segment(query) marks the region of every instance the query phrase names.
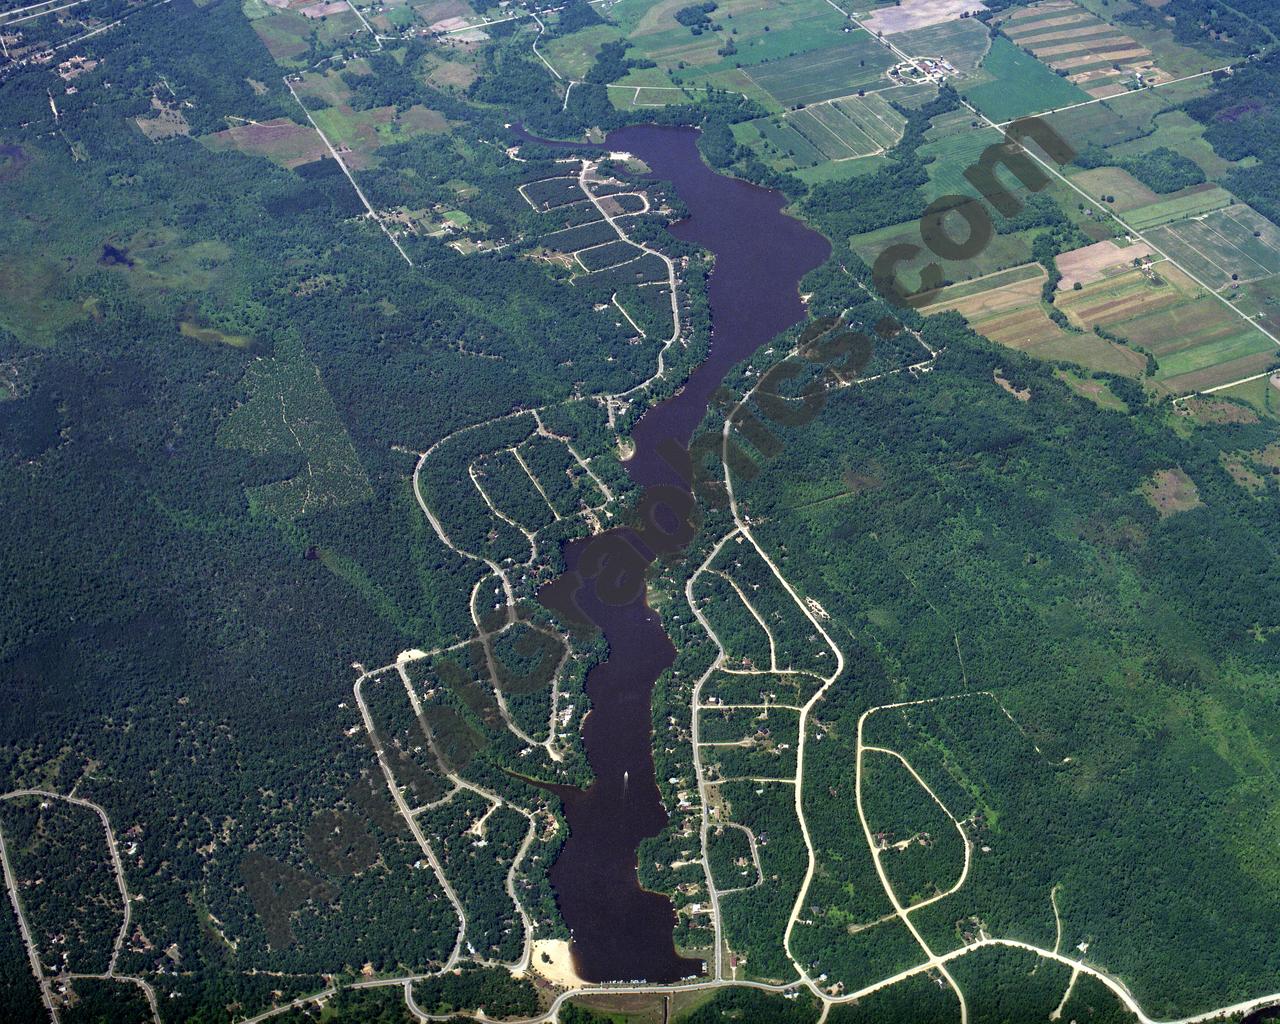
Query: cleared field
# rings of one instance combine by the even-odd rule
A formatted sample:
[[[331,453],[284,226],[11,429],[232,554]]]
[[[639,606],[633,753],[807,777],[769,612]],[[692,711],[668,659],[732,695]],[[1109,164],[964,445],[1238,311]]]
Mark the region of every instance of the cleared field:
[[[262,156],[286,168],[292,168],[321,158],[328,153],[323,141],[311,126],[303,126],[284,117],[266,122],[241,125],[200,138],[201,143],[215,151],[235,150],[244,154]]]
[[[1128,171],[1117,167],[1100,167],[1094,169],[1082,171],[1072,176],[1073,183],[1096,199],[1106,202],[1108,207],[1120,213],[1161,203],[1162,197],[1132,176]]]
[[[1255,319],[1260,326],[1280,337],[1280,275],[1277,275],[1244,284],[1233,294],[1232,301],[1236,308]]]
[[[603,24],[589,26],[565,35],[555,35],[538,45],[540,50],[551,64],[566,78],[582,80],[594,63],[603,44],[619,39],[619,30],[615,25]]]
[[[1140,241],[1123,247],[1108,239],[1057,256],[1057,265],[1062,277],[1059,290],[1071,290],[1076,283],[1087,284],[1099,281],[1131,268],[1134,260],[1152,255],[1153,249]]]
[[[357,111],[351,104],[351,90],[336,71],[322,74],[307,72],[293,86],[300,98],[313,97],[325,100],[329,106],[311,113],[316,125],[343,155],[344,161],[357,170],[372,166],[377,160],[376,151],[382,147],[406,141],[417,135],[446,131],[449,124],[440,113],[419,105],[401,111],[392,105]],[[362,74],[369,70],[363,61],[353,61],[346,68],[347,73]]]
[[[969,74],[977,71],[990,46],[991,40],[986,28],[978,19],[968,18],[944,22],[934,25],[893,34],[890,41],[905,53],[919,57],[940,56],[945,58],[962,74]]]
[[[1157,119],[1175,109],[1178,105],[1203,94],[1211,85],[1208,77],[1168,85],[1160,88],[1124,92],[1106,100],[1049,114],[1043,118],[1053,129],[1081,150],[1090,143],[1107,148],[1134,140],[1135,147],[1165,145],[1178,149],[1177,122],[1169,122],[1175,134],[1166,134],[1161,142],[1153,142],[1158,126]],[[1199,162],[1203,152],[1192,142],[1193,148],[1185,154]],[[1203,163],[1207,174],[1212,173]]]
[[[1116,145],[1112,151],[1119,157],[1140,158],[1155,148],[1162,147],[1170,148],[1194,161],[1210,179],[1217,179],[1236,165],[1219,156],[1204,138],[1205,126],[1193,120],[1183,110],[1171,110],[1158,115],[1153,122],[1153,130],[1149,135]]]
[[[1155,21],[1149,22],[1142,18],[1130,19],[1124,16],[1141,6],[1162,7],[1167,0],[1077,0],[1078,4],[1098,17],[1111,22],[1136,41],[1151,51],[1158,66],[1174,77],[1182,77],[1205,71],[1225,63],[1220,54],[1202,52],[1196,49],[1194,41],[1178,42],[1168,25]]]
[[[744,70],[749,77],[785,108],[854,94],[861,88],[884,83],[882,72],[895,62],[891,51],[865,32],[857,31],[844,36],[838,45],[758,65]]]
[[[1215,397],[1233,398],[1246,403],[1254,410],[1261,415],[1273,418],[1280,418],[1280,376],[1274,375],[1234,386],[1215,393]]]
[[[1000,37],[995,39],[981,66],[980,74],[985,80],[964,90],[966,96],[975,106],[994,121],[1000,122],[1088,100],[1089,96],[1082,89],[1055,74],[1048,66],[1018,48],[1006,38]]]
[[[747,92],[734,82],[742,76],[742,69],[827,48],[848,39],[844,31],[849,24],[839,11],[824,0],[778,0],[764,5],[755,0],[723,0],[710,16],[719,31],[705,31],[697,35],[675,21],[675,14],[689,0],[659,0],[655,4],[624,0],[607,11],[634,45],[631,56],[652,59],[660,72],[672,73],[681,84],[699,88],[706,83]],[[722,52],[730,40],[733,44],[733,52]]]
[[[864,20],[871,31],[890,34],[914,30],[959,19],[963,12],[975,13],[985,10],[985,5],[975,0],[903,0],[898,3],[878,10]]]
[[[1245,204],[1234,205],[1197,217],[1154,228],[1149,233],[1152,241],[1197,277],[1216,288],[1226,287],[1234,281],[1249,282],[1280,273],[1280,228]]]
[[[694,97],[685,90],[677,87],[655,86],[637,86],[624,88],[608,88],[609,99],[613,106],[621,110],[627,110],[660,107],[688,102]]]

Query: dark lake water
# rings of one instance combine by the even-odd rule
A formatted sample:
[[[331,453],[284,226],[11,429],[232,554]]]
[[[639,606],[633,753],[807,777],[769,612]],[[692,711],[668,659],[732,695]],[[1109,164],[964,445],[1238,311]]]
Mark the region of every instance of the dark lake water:
[[[571,833],[550,873],[562,914],[571,932],[575,968],[587,981],[634,980],[670,982],[705,971],[703,961],[678,956],[673,943],[674,910],[666,896],[644,890],[637,881],[637,847],[644,838],[657,835],[668,821],[655,780],[652,751],[651,700],[656,677],[675,659],[674,647],[642,596],[622,606],[600,602],[589,585],[578,592],[578,605],[604,633],[610,656],[589,673],[585,685],[593,707],[583,725],[584,747],[596,781],[587,789],[559,788]],[[728,370],[806,315],[797,289],[801,277],[827,259],[831,249],[824,237],[783,213],[784,195],[715,173],[700,158],[693,129],[637,125],[609,134],[607,149],[625,150],[643,159],[657,178],[671,181],[690,214],[671,228],[673,235],[713,251],[716,263],[708,285],[713,324],[710,353],[679,393],[645,412],[633,431],[636,451],[625,467],[634,481],[643,486],[677,481],[656,446],[670,438],[686,446]],[[571,570],[577,564],[587,540],[567,544],[564,557]]]

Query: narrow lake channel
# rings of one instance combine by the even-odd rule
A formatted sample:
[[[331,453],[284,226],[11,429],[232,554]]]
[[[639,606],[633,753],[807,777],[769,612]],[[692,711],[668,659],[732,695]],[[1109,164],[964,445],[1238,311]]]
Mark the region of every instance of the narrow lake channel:
[[[585,790],[559,788],[571,832],[550,874],[562,914],[573,935],[572,952],[577,971],[586,981],[643,980],[653,983],[672,982],[705,971],[702,961],[679,956],[673,944],[674,910],[668,897],[642,889],[637,879],[637,849],[642,839],[658,834],[668,820],[656,783],[652,750],[651,701],[655,681],[676,655],[658,617],[641,598],[621,607],[600,602],[588,586],[578,593],[579,606],[604,633],[610,656],[590,672],[585,684],[592,708],[583,725],[585,751],[596,780]],[[803,276],[826,260],[832,250],[824,237],[783,212],[785,196],[712,171],[699,157],[696,129],[649,126],[626,127],[607,136],[607,149],[635,154],[651,168],[655,178],[671,181],[690,215],[670,228],[674,236],[711,250],[716,262],[708,283],[713,335],[708,356],[677,394],[646,411],[634,429],[635,454],[624,465],[639,486],[678,482],[657,447],[670,438],[686,446],[728,370],[806,315],[797,286]],[[571,570],[576,564],[586,540],[567,544],[564,557]]]

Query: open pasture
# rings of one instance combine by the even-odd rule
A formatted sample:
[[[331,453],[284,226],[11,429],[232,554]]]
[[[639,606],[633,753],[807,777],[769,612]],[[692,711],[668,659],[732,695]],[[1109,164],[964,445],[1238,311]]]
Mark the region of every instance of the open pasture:
[[[749,77],[785,108],[854,94],[860,89],[887,83],[882,72],[894,63],[893,53],[865,32],[857,31],[843,36],[837,45],[754,66],[745,70]]]
[[[582,80],[593,65],[600,50],[606,43],[616,41],[619,37],[619,28],[610,24],[601,24],[586,27],[565,35],[553,35],[544,42],[540,41],[539,48],[548,61],[567,79]]]
[[[1280,272],[1280,228],[1245,204],[1239,203],[1206,214],[1154,228],[1149,233],[1153,242],[1193,274],[1214,288],[1224,288],[1234,281],[1251,282]]]
[[[1018,232],[1006,234],[995,234],[982,252],[966,260],[940,260],[945,281],[959,283],[1031,262],[1031,248],[1033,232]],[[903,244],[922,245],[918,219],[903,223],[854,236],[851,240],[851,245],[861,258],[870,265],[890,245]],[[909,291],[918,287],[918,267],[914,264],[899,268],[899,276],[903,287]],[[919,266],[926,263],[922,256]]]
[[[1108,207],[1119,214],[1162,202],[1162,197],[1122,168],[1108,166],[1082,171],[1072,176],[1073,183],[1097,200],[1105,202]]]
[[[1232,296],[1233,305],[1258,322],[1260,326],[1280,337],[1280,275],[1274,275],[1242,285]]]
[[[1157,115],[1153,120],[1149,134],[1115,145],[1112,151],[1120,158],[1142,158],[1153,149],[1166,147],[1186,156],[1198,165],[1209,179],[1219,179],[1236,165],[1217,154],[1210,143],[1204,139],[1205,125],[1195,121],[1183,110],[1169,110]]]
[[[1079,151],[1091,144],[1106,148],[1131,142],[1142,151],[1163,144],[1182,152],[1180,142],[1197,134],[1177,118],[1186,116],[1170,114],[1181,104],[1202,94],[1210,86],[1208,77],[1151,89],[1125,92],[1102,101],[1060,110],[1044,116],[1044,121]],[[1186,154],[1200,164],[1204,152],[1193,143]],[[1209,165],[1201,163],[1208,175],[1216,173]]]
[[[331,48],[358,38],[369,39],[369,34],[354,11],[344,5],[342,10],[319,17],[310,17],[293,9],[268,7],[269,15],[252,19],[251,24],[276,62],[286,67],[300,66],[306,63],[306,57],[311,52],[313,38],[321,49]]]

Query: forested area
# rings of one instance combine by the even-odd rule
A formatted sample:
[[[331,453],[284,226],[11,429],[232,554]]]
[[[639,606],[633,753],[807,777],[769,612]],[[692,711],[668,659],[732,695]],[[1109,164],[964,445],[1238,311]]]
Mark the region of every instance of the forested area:
[[[601,358],[602,378],[589,368],[613,329],[591,303],[521,260],[490,260],[480,276],[469,259],[441,244],[429,250],[426,267],[407,268],[379,231],[348,219],[360,208],[343,176],[286,172],[258,158],[207,150],[186,137],[153,144],[133,127],[162,75],[183,104],[194,133],[223,128],[225,114],[261,119],[300,114],[236,4],[193,5],[177,0],[93,41],[100,64],[66,97],[52,72],[36,69],[0,81],[0,133],[22,158],[6,162],[4,249],[31,255],[5,272],[0,359],[15,375],[0,409],[3,508],[11,524],[0,552],[11,585],[0,599],[0,655],[14,712],[5,718],[4,769],[11,780],[82,792],[104,804],[137,850],[125,863],[132,885],[147,896],[134,915],[150,944],[127,945],[120,969],[154,976],[171,1019],[223,1021],[228,1003],[261,1010],[277,988],[288,996],[321,987],[313,972],[360,968],[428,970],[452,948],[457,922],[396,815],[350,704],[353,661],[470,635],[467,575],[425,522],[406,479],[413,463],[391,445],[424,446],[461,425],[508,411],[513,400],[556,400],[573,387],[558,365],[572,359],[588,389],[628,379]],[[17,975],[3,1015],[25,1020],[31,996]],[[567,508],[595,499],[580,479],[556,489]],[[259,500],[284,480],[294,482],[297,501]],[[49,85],[58,86],[59,131],[50,134]],[[84,937],[109,949],[119,920]],[[553,913],[544,878],[533,912]],[[296,974],[287,980],[244,973],[265,968]],[[232,65],[205,59],[224,48],[238,55]],[[208,335],[184,336],[180,321],[196,321]]]
[[[917,922],[942,949],[978,927],[1051,947],[1055,932],[1049,892],[1056,883],[1068,943],[1090,940],[1090,955],[1121,975],[1151,1012],[1185,1011],[1275,986],[1277,966],[1256,955],[1274,908],[1265,881],[1265,801],[1254,788],[1276,716],[1274,644],[1254,626],[1276,614],[1280,588],[1271,561],[1250,556],[1274,545],[1273,494],[1253,499],[1224,473],[1217,454],[1275,434],[1260,423],[1174,432],[1162,407],[1135,402],[1132,413],[1102,412],[1073,393],[1044,367],[975,339],[956,317],[926,320],[926,339],[945,350],[932,374],[848,393],[829,403],[809,428],[787,432],[786,453],[741,488],[740,503],[784,572],[831,613],[842,635],[866,646],[851,711],[886,702],[991,689],[1009,709],[1016,726],[989,699],[975,696],[922,715],[917,741],[871,733],[868,740],[903,751],[959,819],[975,814],[975,876],[959,893],[922,911]],[[1143,498],[1142,482],[1165,466],[1180,466],[1196,481],[1204,506],[1162,518]],[[811,480],[837,481],[845,474],[876,479],[875,488],[830,488],[831,501],[814,503]],[[834,784],[817,759],[808,763],[817,807]],[[1208,903],[1232,907],[1230,928],[1201,916]],[[992,382],[996,367],[1031,399],[1021,402]],[[1257,753],[1224,744],[1224,735],[1251,735]],[[1135,909],[1121,925],[1108,909],[1120,902]],[[1201,965],[1191,976],[1177,966],[1187,956]],[[1160,813],[1146,811],[1152,793],[1160,793]]]
[[[1078,153],[1074,162],[1087,169],[1109,166],[1121,167],[1158,194],[1166,194],[1203,183],[1206,179],[1204,171],[1188,157],[1164,146],[1156,147],[1138,157],[1128,158],[1118,157],[1099,146],[1090,144]]]
[[[405,798],[418,807],[446,797],[452,771],[538,812],[540,834],[514,881],[541,937],[564,934],[546,871],[565,835],[551,799],[529,779],[589,782],[577,737],[599,639],[579,634],[570,653],[531,597],[560,567],[559,542],[583,530],[606,499],[564,442],[534,432],[528,415],[457,436],[422,467],[421,492],[457,546],[519,572],[512,627],[461,647],[504,601],[493,577],[446,547],[421,511],[410,477],[419,453],[459,429],[537,405],[623,500],[631,495],[615,441],[704,356],[710,331],[704,256],[664,230],[684,209],[667,187],[613,162],[599,194],[643,187],[660,215],[621,199],[630,236],[688,264],[678,299],[689,334],[648,396],[609,413],[583,396],[626,389],[651,374],[672,318],[660,259],[611,270],[624,253],[554,149],[524,142],[511,160],[509,123],[555,139],[647,121],[699,125],[708,163],[783,192],[835,243],[836,257],[804,280],[811,312],[869,330],[843,365],[849,380],[927,358],[909,331],[869,329],[889,313],[847,238],[924,212],[930,120],[959,108],[950,88],[907,116],[905,135],[876,172],[810,186],[767,167],[729,129],[765,108],[716,87],[662,109],[617,109],[604,86],[651,66],[624,41],[606,42],[568,96],[533,53],[530,24],[491,25],[492,42],[465,52],[470,85],[433,85],[445,45],[418,38],[352,59],[357,42],[304,46],[297,103],[239,3],[171,0],[83,44],[99,62],[68,90],[51,65],[0,78],[0,249],[0,365],[0,567],[0,669],[11,708],[0,727],[0,770],[10,782],[80,793],[109,807],[138,900],[119,969],[155,980],[167,1021],[220,1022],[340,982],[330,1003],[280,1020],[410,1021],[401,991],[345,988],[355,974],[437,970],[455,944],[458,918],[390,797],[351,693],[355,674],[410,648],[459,647],[405,669],[428,706],[420,722],[395,674],[367,681],[370,716]],[[1274,432],[1259,423],[1175,431],[1136,384],[1110,379],[1132,413],[1100,412],[1039,366],[974,339],[957,318],[895,313],[943,352],[933,373],[833,393],[813,425],[778,424],[780,457],[733,431],[757,472],[742,474],[741,503],[788,577],[831,612],[847,670],[810,720],[803,804],[819,864],[791,940],[805,968],[855,987],[919,962],[919,947],[890,912],[857,821],[851,773],[858,715],[877,702],[992,688],[1016,720],[982,697],[930,714],[873,717],[868,734],[910,759],[981,851],[966,889],[921,913],[918,925],[942,949],[984,929],[1051,945],[1055,886],[1070,946],[1082,941],[1156,1013],[1189,1011],[1279,985],[1270,773],[1277,729],[1274,486],[1246,496],[1221,466],[1219,451],[1263,448]],[[82,808],[0,807],[0,818],[49,967],[100,971],[120,921],[99,822]],[[723,900],[725,934],[747,977],[793,978],[782,938],[806,860],[789,782],[723,783],[724,819],[751,829],[762,871],[741,828],[718,828],[710,850],[716,880],[744,887]],[[677,893],[680,946],[708,945],[690,754],[690,688],[714,652],[684,610],[679,563],[656,569],[678,660],[654,691],[657,779],[673,825],[640,848],[641,883]],[[464,941],[482,958],[516,960],[526,936],[505,882],[530,820],[469,790],[419,815],[469,913]],[[302,79],[347,91],[352,113],[427,111],[441,123],[405,139],[397,121],[372,127],[377,154],[351,157],[359,187],[378,210],[460,216],[438,235],[395,226],[403,260],[331,158],[294,168],[199,142],[228,128],[337,109]],[[759,559],[731,546],[694,593],[736,665],[832,671],[831,653]],[[1278,220],[1276,58],[1241,65],[1186,108],[1231,168],[1225,186]],[[955,880],[960,834],[897,762],[867,755],[868,813],[891,846],[888,871],[901,898],[932,896]],[[750,744],[707,749],[712,778],[789,778],[796,772],[796,712],[705,714],[702,740]],[[987,951],[956,963],[978,1022],[1047,1015],[1064,989],[1061,969]],[[1265,0],[1175,1],[1127,14],[1234,53],[1272,44],[1280,25]],[[413,985],[424,1011],[533,1015],[538,995],[503,969],[467,968]],[[951,991],[926,975],[831,1012],[832,1021],[954,1019]],[[678,1020],[814,1021],[814,1001],[730,989]],[[1042,230],[1034,254],[1056,277],[1055,254],[1084,240],[1051,199],[1036,196],[997,232]],[[718,674],[703,699],[803,704],[814,677]],[[123,1020],[145,1007],[134,985],[77,980],[68,1023]],[[8,914],[0,1017],[21,1022],[43,1014]],[[1118,164],[1160,194],[1203,182],[1200,167],[1165,147]],[[1196,482],[1204,507],[1161,518],[1141,494],[1153,474],[1173,466]],[[564,656],[562,763],[520,745],[499,708],[538,743],[550,736],[551,681]],[[1097,1022],[1128,1019],[1101,985],[1082,977],[1064,1015]],[[154,143],[137,129],[162,87],[191,133]],[[556,36],[600,26],[600,13],[576,0],[548,19]],[[547,257],[598,242],[586,275]],[[743,392],[777,356],[761,353],[730,376]],[[695,35],[712,28],[706,3],[676,14]],[[782,390],[793,396],[825,371],[815,360]],[[995,368],[1033,397],[1025,405],[992,384]],[[538,533],[539,548],[488,507]],[[1118,162],[1086,149],[1085,167]]]
[[[1280,54],[1273,51],[1260,59],[1235,69],[1232,75],[1216,77],[1213,92],[1187,103],[1186,109],[1191,116],[1206,125],[1205,138],[1223,158],[1240,161],[1252,158],[1249,166],[1234,168],[1224,177],[1223,184],[1236,195],[1272,220],[1280,219],[1280,166],[1276,163],[1280,152],[1280,126]]]

